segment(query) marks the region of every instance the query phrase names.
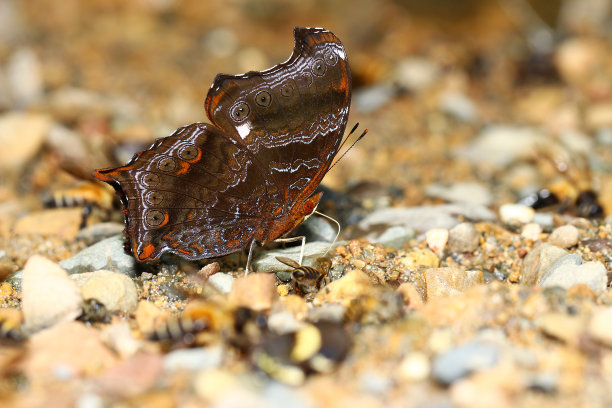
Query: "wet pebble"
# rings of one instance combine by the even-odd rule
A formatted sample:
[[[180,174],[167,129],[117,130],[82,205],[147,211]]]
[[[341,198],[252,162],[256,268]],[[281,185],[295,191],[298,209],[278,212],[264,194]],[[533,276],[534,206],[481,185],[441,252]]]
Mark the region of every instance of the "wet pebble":
[[[236,278],[229,274],[225,273],[216,273],[208,278],[207,282],[222,293],[226,294],[230,293],[233,284]]]
[[[603,308],[598,310],[593,313],[590,323],[588,325],[588,334],[594,339],[600,342],[608,347],[612,347],[612,306],[608,306],[607,308]]]
[[[76,275],[75,278],[82,282],[81,292],[84,299],[95,299],[102,303],[110,313],[119,312],[128,313],[136,310],[138,303],[138,296],[136,287],[131,278],[123,274],[106,270],[99,270],[92,273],[88,273]]]
[[[22,278],[22,308],[26,330],[34,331],[63,322],[73,320],[80,315],[82,298],[79,288],[69,277],[67,273],[57,264],[39,255],[34,255],[28,259],[24,268]]]
[[[581,265],[577,265],[571,262],[562,264],[551,269],[541,281],[539,286],[546,287],[559,287],[567,289],[577,284],[585,284],[591,288],[595,293],[602,292],[606,289],[608,280],[607,275],[607,271],[604,265],[597,260],[592,262],[587,262]]]
[[[450,252],[461,253],[473,252],[477,249],[480,241],[480,234],[472,223],[465,222],[459,224],[451,229],[449,232],[449,239],[448,244]]]
[[[125,253],[123,237],[118,235],[99,242],[87,248],[68,259],[61,261],[60,264],[69,274],[73,274],[96,271],[97,270],[110,270],[119,272],[127,275],[131,277],[135,277],[135,268],[136,262],[133,257]]]
[[[578,244],[579,236],[579,231],[575,226],[571,225],[565,225],[557,228],[551,233],[549,237],[548,242],[559,247],[564,248],[569,248],[574,246]]]
[[[45,115],[34,113],[11,112],[0,115],[0,145],[3,147],[0,150],[0,168],[6,171],[21,168],[37,154],[41,148],[51,125],[50,119]],[[19,134],[19,138],[14,136]]]
[[[535,286],[549,270],[552,265],[558,260],[569,253],[563,249],[547,243],[540,243],[535,246],[524,259],[521,268],[521,284],[525,286]]]
[[[186,349],[180,349],[172,351],[164,356],[163,361],[163,368],[165,372],[172,372],[180,370],[194,371],[203,370],[208,370],[219,367],[223,360],[223,351],[221,347],[213,347]]]
[[[467,203],[485,206],[492,204],[492,196],[489,188],[481,183],[471,182],[466,182],[464,183],[455,183],[449,186],[441,184],[431,184],[426,187],[425,192],[429,197],[442,199],[449,202],[456,203]]]
[[[275,301],[278,299],[278,293],[276,289],[276,280],[273,274],[263,273],[250,273],[249,275],[236,279],[233,284],[229,296],[229,301],[236,306],[244,306],[257,311],[270,309]]]
[[[462,378],[472,373],[492,367],[496,365],[499,359],[499,351],[497,347],[492,344],[478,341],[473,341],[458,347],[451,349],[436,357],[432,366],[432,375],[435,380],[444,385],[449,385]]]
[[[528,223],[533,220],[535,213],[534,209],[528,206],[520,204],[503,204],[499,209],[499,213],[501,221],[506,224],[517,224],[515,223],[524,224]]]

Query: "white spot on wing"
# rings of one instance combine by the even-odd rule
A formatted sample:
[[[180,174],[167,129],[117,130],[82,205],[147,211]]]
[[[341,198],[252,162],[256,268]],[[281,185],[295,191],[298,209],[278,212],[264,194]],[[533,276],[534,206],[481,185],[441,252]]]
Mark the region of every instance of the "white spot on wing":
[[[340,58],[344,60],[346,59],[346,57],[344,49],[334,49],[335,52],[339,57]]]
[[[249,135],[251,130],[251,126],[250,122],[245,122],[245,123],[238,126],[236,128],[241,138],[244,139]]]

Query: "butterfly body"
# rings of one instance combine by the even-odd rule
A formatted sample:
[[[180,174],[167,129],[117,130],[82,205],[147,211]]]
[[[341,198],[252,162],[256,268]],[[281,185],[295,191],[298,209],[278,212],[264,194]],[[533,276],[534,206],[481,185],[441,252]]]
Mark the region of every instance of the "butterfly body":
[[[123,204],[126,223],[127,249],[140,261],[156,260],[163,252],[172,252],[189,259],[197,259],[221,256],[243,249],[253,242],[264,243],[279,238],[298,225],[316,209],[322,193],[313,194],[337,153],[348,119],[351,88],[350,72],[344,49],[339,39],[324,29],[295,28],[295,49],[289,60],[265,71],[233,76],[217,75],[207,96],[204,108],[212,124],[196,123],[177,129],[173,135],[157,140],[149,149],[139,153],[125,166],[98,170],[93,176],[114,186]]]

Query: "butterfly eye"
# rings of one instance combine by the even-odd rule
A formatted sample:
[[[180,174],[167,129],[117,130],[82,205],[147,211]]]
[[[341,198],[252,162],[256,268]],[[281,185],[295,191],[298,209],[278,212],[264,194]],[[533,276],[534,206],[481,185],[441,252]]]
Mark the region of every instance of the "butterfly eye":
[[[263,107],[269,107],[272,101],[270,93],[266,91],[262,91],[257,94],[255,99],[257,104]]]
[[[199,150],[196,146],[190,145],[183,147],[179,152],[179,157],[184,160],[187,161],[191,161],[197,158],[199,154]]]
[[[174,159],[170,158],[164,158],[158,162],[158,168],[163,171],[171,172],[175,170],[176,166],[176,163]]]
[[[231,115],[233,119],[237,122],[241,122],[242,121],[249,115],[250,111],[250,109],[248,105],[244,102],[240,102],[233,107],[231,111]]]
[[[152,227],[156,227],[160,226],[164,223],[166,219],[166,215],[162,211],[158,210],[149,210],[145,216],[145,220],[148,225]]]
[[[292,96],[293,92],[293,89],[290,85],[286,84],[287,85],[283,85],[281,89],[281,95],[284,97],[288,97]]]
[[[311,67],[312,73],[318,76],[322,76],[325,74],[326,70],[326,66],[323,60],[321,59],[316,59],[313,63]]]
[[[159,205],[163,200],[163,196],[159,192],[153,191],[147,194],[147,201],[152,205]]]
[[[154,186],[158,185],[160,181],[159,176],[153,173],[147,173],[143,175],[141,179],[142,183],[146,185],[147,186]]]
[[[336,64],[338,60],[338,56],[335,52],[331,51],[327,51],[324,57],[325,58],[325,62],[329,65],[332,66]]]

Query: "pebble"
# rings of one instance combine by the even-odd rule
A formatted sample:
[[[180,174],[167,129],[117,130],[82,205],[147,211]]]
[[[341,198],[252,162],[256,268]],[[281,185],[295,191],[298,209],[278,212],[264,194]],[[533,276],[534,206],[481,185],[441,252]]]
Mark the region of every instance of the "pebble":
[[[135,276],[136,261],[133,257],[125,253],[123,235],[118,235],[113,237],[103,240],[85,249],[68,259],[61,261],[60,264],[69,274],[75,274],[100,270],[108,270],[120,272],[131,277]]]
[[[86,227],[80,230],[75,237],[77,241],[81,241],[90,246],[100,241],[117,235],[122,233],[125,227],[124,223],[107,222],[102,223],[97,223]]]
[[[608,306],[608,307],[597,310],[594,312],[588,325],[587,331],[590,336],[608,347],[612,347],[612,306]]]
[[[474,122],[478,117],[478,109],[472,100],[464,94],[454,91],[449,91],[441,94],[439,98],[439,106],[442,111],[450,115],[456,119],[465,122]]]
[[[99,331],[82,323],[75,321],[58,323],[52,327],[37,333],[30,337],[22,367],[32,386],[38,381],[48,384],[49,379],[57,367],[66,367],[76,375],[95,374],[115,365],[118,360],[117,356],[107,347],[102,342]]]
[[[531,222],[533,219],[535,214],[535,210],[531,207],[525,205],[519,204],[508,203],[502,205],[499,209],[499,213],[501,221],[505,224],[516,224],[514,223],[525,224]]]
[[[135,313],[136,322],[141,332],[146,333],[152,333],[157,326],[168,319],[168,313],[157,307],[153,302],[145,300],[140,300]]]
[[[353,99],[353,103],[356,109],[362,112],[367,113],[372,112],[384,106],[397,94],[397,90],[393,85],[385,83],[382,83],[360,88],[354,94]]]
[[[84,283],[80,289],[84,300],[95,299],[104,304],[108,312],[113,313],[119,312],[128,313],[135,311],[138,305],[138,295],[136,287],[131,278],[123,274],[106,270],[99,270],[92,273],[80,274],[79,280],[84,279]]]
[[[454,183],[449,186],[442,184],[436,183],[426,186],[425,192],[428,197],[435,198],[439,198],[452,203],[464,203],[484,206],[488,206],[492,203],[493,198],[489,188],[484,184],[473,182]]]
[[[28,259],[24,267],[21,284],[22,288],[22,305],[25,327],[27,331],[36,331],[66,321],[71,321],[80,315],[82,298],[80,291],[76,284],[69,278],[67,273],[57,264],[39,255],[34,255]]]
[[[163,366],[164,372],[174,372],[180,370],[192,371],[193,372],[200,370],[208,370],[218,368],[221,364],[223,360],[223,350],[221,347],[213,346],[203,348],[181,349],[172,351],[165,355],[163,359]]]
[[[127,358],[135,354],[141,348],[143,343],[141,340],[137,340],[132,334],[130,326],[126,321],[120,321],[112,324],[101,331],[101,339],[114,351],[123,359]]]
[[[276,280],[273,274],[261,273],[250,273],[249,275],[236,279],[233,284],[229,296],[229,301],[236,306],[245,306],[257,311],[266,310],[270,309],[275,301],[279,298],[276,289]]]
[[[471,287],[484,283],[484,277],[482,271],[478,270],[465,270],[457,268],[446,267],[440,268],[431,268],[424,271],[426,286],[427,300],[431,299],[435,297],[445,297],[461,293]]]
[[[36,113],[10,112],[0,115],[0,145],[3,147],[0,150],[0,169],[7,171],[21,168],[34,158],[34,157],[41,149],[52,122],[47,116]],[[19,134],[19,138],[14,136]]]
[[[197,273],[198,277],[199,277],[205,281],[206,281],[212,276],[220,271],[220,266],[218,262],[213,262],[206,265],[200,269]]]
[[[415,237],[415,232],[413,228],[402,226],[392,226],[386,230],[376,238],[372,241],[375,243],[378,243],[386,247],[397,249],[401,249],[403,245],[407,243]]]
[[[355,269],[348,272],[341,278],[330,283],[317,293],[314,303],[315,306],[327,303],[339,303],[346,307],[350,307],[351,301],[363,295],[363,293],[368,293],[372,290],[373,286],[367,274],[357,269]]]
[[[18,219],[14,227],[14,232],[19,235],[39,234],[47,236],[54,235],[67,241],[73,241],[78,234],[82,218],[82,208],[55,208],[31,213]]]
[[[448,242],[449,250],[454,253],[464,253],[473,252],[478,248],[480,241],[480,234],[472,223],[465,222],[459,224],[451,229],[449,232],[449,240]]]
[[[520,273],[521,277],[520,281],[522,285],[530,287],[535,285],[540,282],[542,278],[556,261],[568,254],[568,252],[563,249],[547,243],[538,243],[527,255],[522,262]]]
[[[579,231],[575,226],[571,225],[565,225],[557,228],[551,233],[549,237],[548,242],[556,246],[563,248],[569,248],[577,245],[579,238]]]
[[[412,309],[417,309],[421,308],[424,304],[423,299],[414,285],[408,282],[404,282],[397,288],[397,292],[401,295],[404,302],[405,307]]]
[[[539,223],[531,222],[524,225],[521,229],[521,237],[535,242],[539,240],[543,230]]]
[[[16,107],[23,108],[29,106],[41,100],[43,95],[44,85],[40,60],[33,50],[28,48],[23,47],[16,50],[9,58],[6,68],[6,75],[13,102]]]
[[[419,231],[426,231],[436,228],[440,228],[449,229],[460,223],[459,217],[472,220],[473,222],[484,221],[491,221],[497,218],[495,214],[485,206],[469,204],[450,204],[430,206],[412,207],[394,207],[377,210],[369,214],[359,222],[359,228],[365,231],[367,231],[376,226],[392,226],[399,225]]]
[[[313,322],[322,321],[336,322],[340,323],[344,320],[347,309],[344,305],[338,303],[332,304],[326,303],[319,306],[313,307],[309,309],[307,314],[308,320]]]
[[[568,289],[574,285],[583,283],[590,287],[595,293],[600,293],[606,290],[608,280],[606,267],[600,261],[587,262],[581,265],[577,265],[570,263],[566,263],[551,269],[541,281],[539,286],[546,287],[559,287]]]
[[[268,327],[273,331],[278,334],[292,333],[297,331],[300,328],[304,326],[304,322],[297,320],[295,316],[289,311],[285,311],[283,312],[271,313],[268,318]]]
[[[338,226],[325,218],[315,214],[307,219],[300,225],[295,233],[295,236],[306,236],[306,242],[327,242],[331,243],[337,236]]]
[[[432,375],[435,380],[442,384],[447,386],[462,378],[475,372],[490,368],[496,365],[499,359],[499,351],[497,347],[492,344],[477,341],[473,341],[461,346],[451,349],[436,357],[432,366]]]
[[[136,396],[153,387],[162,373],[162,355],[155,353],[150,353],[140,352],[120,362],[106,371],[95,380],[95,389],[114,398],[126,398]]]
[[[407,381],[422,381],[427,379],[431,371],[431,364],[427,355],[421,352],[413,351],[404,357],[401,362],[398,370],[398,374],[401,379]]]
[[[435,253],[439,255],[443,252],[449,239],[449,231],[446,229],[436,228],[430,230],[426,232],[425,240],[429,248]]]
[[[421,57],[408,57],[399,61],[396,67],[396,71],[394,77],[394,82],[403,88],[412,91],[420,91],[432,86],[439,77],[441,72],[440,68],[435,61]]]
[[[522,158],[528,158],[532,153],[537,144],[545,144],[546,140],[536,129],[528,127],[517,127],[501,125],[495,125],[487,127],[466,146],[457,150],[457,157],[466,159],[475,165],[481,167],[492,167],[495,169],[502,169]]]
[[[416,271],[422,268],[427,267],[438,267],[440,262],[440,261],[437,255],[429,249],[424,248],[422,249],[416,249],[400,255],[398,259],[402,266],[412,271]]]
[[[554,225],[554,216],[552,213],[536,212],[534,216],[532,222],[536,223],[542,227],[543,229],[548,230],[552,229]]]
[[[279,262],[276,258],[276,256],[290,258],[298,261],[301,249],[300,245],[298,245],[290,248],[267,251],[259,258],[253,262],[253,267],[255,271],[267,272],[271,273],[285,271],[287,266]],[[323,256],[330,248],[330,244],[327,242],[307,242],[304,247],[304,256],[302,265],[313,266],[317,258]],[[335,246],[340,245],[342,242],[336,242]]]
[[[216,273],[208,278],[207,282],[222,293],[226,294],[231,292],[233,283],[236,281],[236,278],[229,274],[225,273]]]

